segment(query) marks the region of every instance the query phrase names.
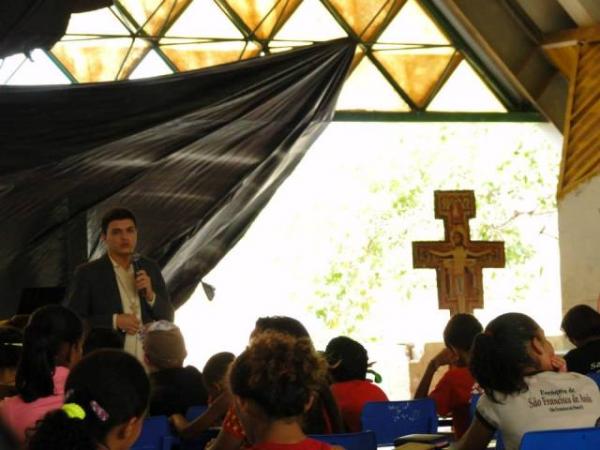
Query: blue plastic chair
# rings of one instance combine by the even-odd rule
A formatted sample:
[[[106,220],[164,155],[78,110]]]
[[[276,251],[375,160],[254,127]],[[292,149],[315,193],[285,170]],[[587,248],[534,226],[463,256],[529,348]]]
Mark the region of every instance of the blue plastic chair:
[[[208,409],[208,405],[195,405],[197,406],[192,406],[188,408],[185,416],[188,421],[192,421],[203,414]]]
[[[577,429],[570,429],[526,432],[521,441],[519,450],[536,450],[540,449],[549,450],[596,450],[600,449],[600,428],[581,428]]]
[[[374,431],[378,446],[387,445],[392,445],[395,438],[406,435],[418,433],[431,434],[437,432],[438,425],[438,421],[435,404],[430,398],[404,401],[372,402],[366,403],[361,413],[362,429]]]
[[[180,446],[181,450],[200,450],[205,448],[206,444],[216,437],[218,434],[219,430],[215,428],[211,428],[202,433],[200,436],[195,439],[187,440],[180,439]],[[199,405],[195,406],[189,407],[186,413],[186,419],[191,422],[203,414],[209,408],[205,405]]]
[[[171,450],[175,438],[172,436],[169,423],[166,416],[152,416],[154,417],[149,417],[144,420],[143,427],[140,436],[131,448],[131,450]]]
[[[311,438],[317,440],[333,445],[337,445],[342,447],[346,450],[377,450],[377,443],[375,433],[372,431],[360,431],[362,432],[321,435],[310,435]]]
[[[588,373],[587,376],[593,379],[599,387],[600,389],[600,372],[591,372],[593,373]]]

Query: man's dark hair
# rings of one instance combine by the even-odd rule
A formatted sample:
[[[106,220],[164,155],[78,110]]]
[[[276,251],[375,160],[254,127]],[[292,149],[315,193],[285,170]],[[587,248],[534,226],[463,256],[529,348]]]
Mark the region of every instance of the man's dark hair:
[[[569,339],[573,341],[582,341],[592,337],[600,337],[600,313],[599,313],[588,305],[581,304],[573,307],[566,313],[561,323],[561,327]]]
[[[355,380],[365,380],[368,366],[368,356],[367,351],[362,344],[346,336],[340,336],[332,339],[327,345],[325,352],[326,357],[329,364],[331,366],[330,373],[333,378],[334,382],[341,382]]]
[[[137,228],[137,223],[136,218],[132,211],[128,209],[124,208],[113,208],[105,213],[101,220],[101,226],[102,234],[106,235],[110,222],[117,220],[131,219]]]
[[[446,347],[451,347],[468,352],[470,349],[473,341],[476,336],[483,331],[483,327],[476,317],[470,314],[461,313],[451,317],[444,330],[443,336]]]

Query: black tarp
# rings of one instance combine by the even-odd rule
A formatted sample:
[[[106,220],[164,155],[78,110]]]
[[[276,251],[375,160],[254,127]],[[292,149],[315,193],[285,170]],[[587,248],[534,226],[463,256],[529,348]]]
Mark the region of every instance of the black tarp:
[[[131,208],[138,216],[140,232],[138,250],[159,261],[175,304],[182,304],[191,294],[203,276],[212,269],[241,236],[332,118],[335,101],[354,55],[354,45],[345,39],[293,50],[289,52],[198,71],[135,81],[43,87],[0,87],[0,267],[1,315],[13,313],[21,288],[66,285],[76,265],[103,252],[99,239],[99,217],[111,206],[122,205]]]
[[[37,48],[50,49],[56,42],[62,38],[67,28],[71,13],[82,12],[106,7],[112,4],[112,0],[0,0],[0,59],[18,53],[27,53]]]

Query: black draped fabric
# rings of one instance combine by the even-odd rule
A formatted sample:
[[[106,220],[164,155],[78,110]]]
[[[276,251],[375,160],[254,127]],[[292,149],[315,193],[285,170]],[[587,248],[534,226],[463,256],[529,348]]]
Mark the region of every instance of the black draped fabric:
[[[71,13],[87,11],[106,7],[112,5],[112,0],[0,0],[0,59],[18,53],[26,53],[38,48],[50,49],[64,34],[67,28]]]
[[[238,240],[332,118],[334,104],[355,52],[353,42],[337,40],[270,56],[192,72],[144,80],[50,87],[0,87],[0,237],[0,289],[4,314],[14,309],[22,287],[67,285],[74,266],[103,252],[99,239],[99,218],[110,207],[119,205],[131,208],[139,218],[139,251],[159,261],[175,304],[180,305],[190,296],[201,279]]]

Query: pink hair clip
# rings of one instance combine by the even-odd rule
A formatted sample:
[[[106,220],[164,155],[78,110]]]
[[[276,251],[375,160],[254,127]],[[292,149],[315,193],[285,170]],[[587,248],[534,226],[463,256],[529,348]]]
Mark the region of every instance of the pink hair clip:
[[[90,401],[90,406],[92,410],[93,411],[100,421],[104,422],[108,420],[109,416],[109,414],[94,400]]]

